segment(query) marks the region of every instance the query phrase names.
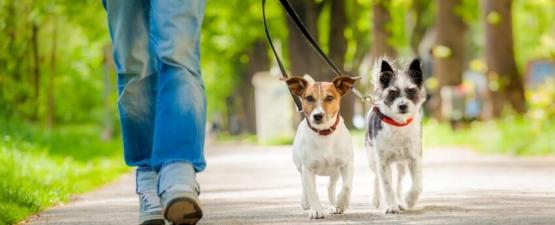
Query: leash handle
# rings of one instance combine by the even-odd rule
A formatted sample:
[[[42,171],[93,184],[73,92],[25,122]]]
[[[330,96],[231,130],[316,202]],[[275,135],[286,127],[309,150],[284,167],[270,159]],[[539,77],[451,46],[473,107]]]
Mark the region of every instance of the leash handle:
[[[266,0],[262,0],[262,8],[263,20],[265,31],[266,36],[268,40],[269,44],[277,62],[282,75],[285,78],[289,78],[289,77],[283,64],[278,54],[272,41],[272,40],[267,24],[265,9],[265,4]],[[303,112],[302,103],[299,97],[294,95],[290,89],[288,88],[289,91],[293,99],[296,106],[298,112]]]

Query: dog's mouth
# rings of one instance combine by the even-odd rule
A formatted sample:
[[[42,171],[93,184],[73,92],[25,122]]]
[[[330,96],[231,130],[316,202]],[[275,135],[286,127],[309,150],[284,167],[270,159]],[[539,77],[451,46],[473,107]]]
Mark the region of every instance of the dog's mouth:
[[[323,120],[312,120],[312,123],[316,125],[320,125],[324,123]]]

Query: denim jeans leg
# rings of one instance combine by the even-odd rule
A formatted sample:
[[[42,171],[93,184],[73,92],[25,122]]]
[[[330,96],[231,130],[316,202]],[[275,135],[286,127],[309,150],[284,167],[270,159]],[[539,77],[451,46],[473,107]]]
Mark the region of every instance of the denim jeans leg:
[[[174,0],[153,0],[151,4],[150,23],[150,35],[154,51],[158,61],[157,67],[158,71],[156,107],[152,157],[152,167],[158,172],[162,166],[173,163],[190,163],[196,172],[202,171],[205,167],[205,162],[203,150],[204,146],[204,135],[206,116],[206,102],[203,83],[200,70],[199,41],[199,35],[204,13],[205,4],[204,0],[192,0],[188,1]]]
[[[149,41],[149,26],[150,0],[118,1],[108,0],[103,2],[108,16],[108,22],[117,74],[117,84],[119,95],[118,102],[124,146],[124,157],[127,165],[150,168],[153,136],[157,77],[155,67],[155,58],[151,56]]]

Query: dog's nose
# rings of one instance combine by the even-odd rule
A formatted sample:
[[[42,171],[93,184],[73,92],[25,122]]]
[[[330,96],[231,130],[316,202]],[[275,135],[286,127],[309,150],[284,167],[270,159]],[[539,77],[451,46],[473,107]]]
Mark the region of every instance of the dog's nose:
[[[321,113],[317,113],[319,114],[314,114],[313,117],[314,120],[318,122],[322,121],[323,118],[323,114]]]
[[[407,112],[408,106],[407,104],[400,104],[398,107],[400,112],[403,113]]]

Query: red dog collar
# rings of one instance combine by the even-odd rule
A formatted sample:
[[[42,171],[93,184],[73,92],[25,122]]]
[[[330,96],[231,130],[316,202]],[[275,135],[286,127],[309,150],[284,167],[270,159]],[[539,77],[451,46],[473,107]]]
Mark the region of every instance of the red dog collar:
[[[379,107],[374,107],[373,111],[377,114],[382,121],[388,124],[399,127],[403,127],[409,125],[413,120],[412,116],[411,118],[410,118],[405,122],[401,123],[396,121],[382,113],[378,108]]]
[[[321,130],[315,128],[311,126],[309,117],[305,114],[306,119],[308,127],[313,131],[317,133],[322,136],[326,136],[329,135],[335,131],[338,125],[340,120],[339,117],[339,113],[337,113],[336,121],[335,122],[330,128]]]

